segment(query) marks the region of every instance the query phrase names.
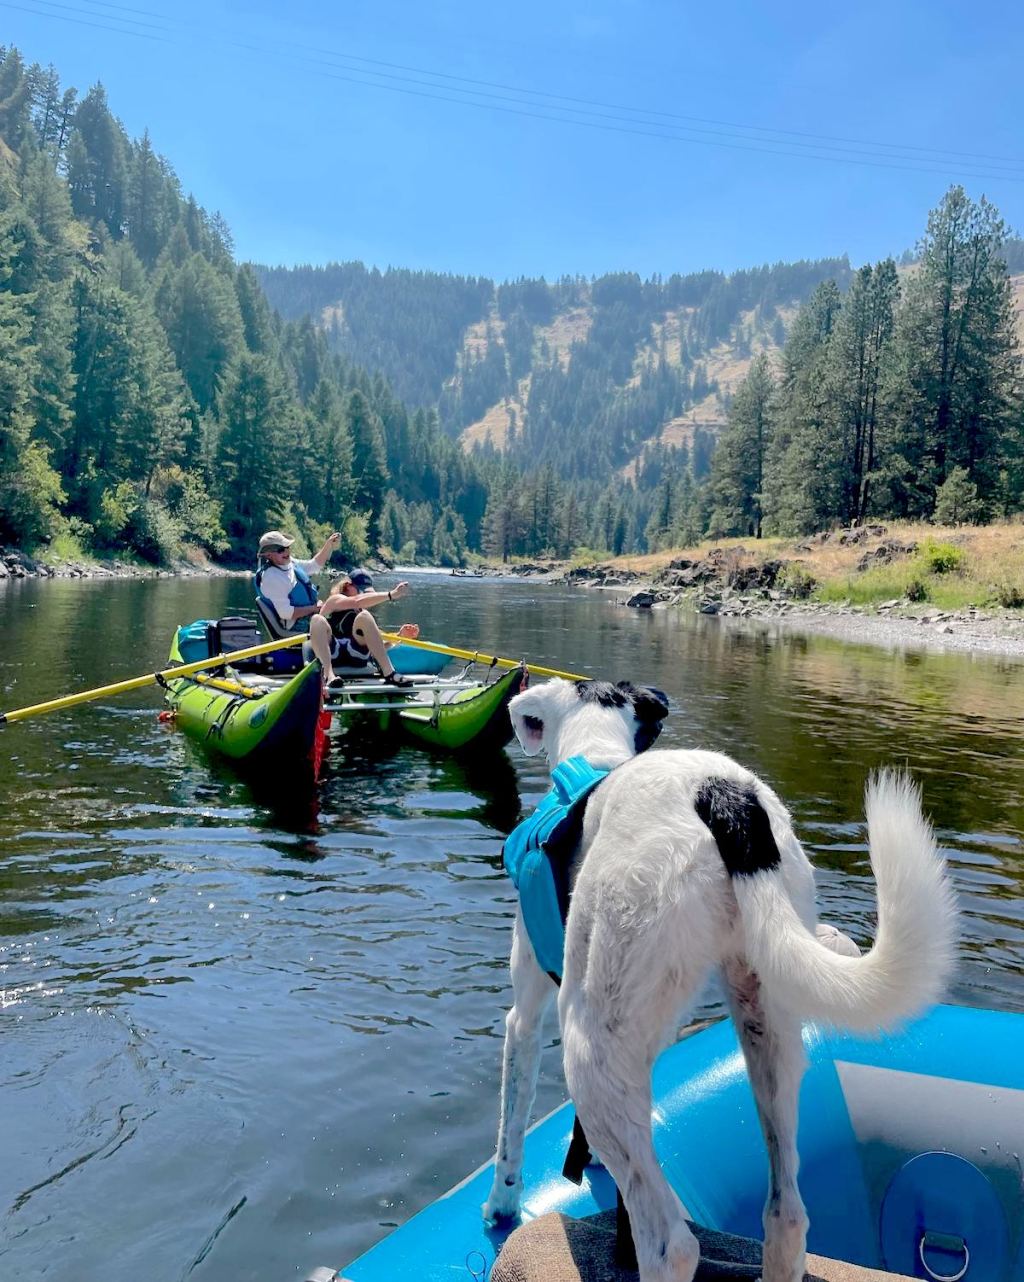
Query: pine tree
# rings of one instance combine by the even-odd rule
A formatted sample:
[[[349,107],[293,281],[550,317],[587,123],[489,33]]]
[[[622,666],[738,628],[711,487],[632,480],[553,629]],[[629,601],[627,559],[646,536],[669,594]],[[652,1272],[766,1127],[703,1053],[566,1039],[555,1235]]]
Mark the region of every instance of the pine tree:
[[[978,499],[977,485],[971,480],[966,470],[958,466],[951,471],[937,492],[934,518],[937,524],[956,526],[975,522],[980,519],[984,510]]]
[[[250,351],[258,353],[270,353],[274,343],[273,324],[270,309],[252,266],[247,263],[239,267],[235,276],[235,286],[245,342]]]
[[[58,475],[51,469],[45,446],[31,439],[32,419],[30,409],[39,354],[31,342],[32,318],[27,297],[10,292],[7,287],[13,272],[13,262],[17,252],[17,238],[0,221],[0,540],[31,545],[55,530],[58,519],[58,506],[63,498]]]
[[[1020,395],[1020,369],[1016,349],[1013,308],[1004,254],[1005,226],[988,201],[971,202],[961,187],[953,187],[929,217],[917,273],[912,277],[899,315],[886,389],[887,424],[885,478],[888,508],[899,515],[926,516],[932,511],[937,490],[955,467],[962,467],[977,485],[983,499],[993,494],[1006,453]]]
[[[436,564],[446,566],[457,566],[464,563],[466,547],[466,531],[464,522],[451,507],[445,507],[437,521],[432,538],[432,556]]]
[[[378,521],[388,477],[385,445],[381,420],[372,409],[366,396],[360,389],[350,392],[346,409],[346,415],[353,448],[352,469],[354,484],[353,503],[356,508],[368,515],[371,540],[375,543],[379,536]]]
[[[841,307],[841,298],[835,281],[829,280],[818,286],[797,317],[784,353],[772,438],[764,460],[763,483],[763,509],[770,532],[788,533],[809,532],[826,523],[834,511],[837,445],[828,422],[829,402],[823,379],[833,332]]]
[[[236,551],[243,556],[251,551],[258,533],[280,520],[293,483],[288,450],[289,422],[292,406],[284,383],[274,364],[266,356],[242,351],[226,371],[217,398],[215,412],[218,431],[215,448],[215,471],[224,508],[226,532]]]
[[[200,253],[192,253],[178,271],[169,263],[163,269],[154,294],[156,311],[166,331],[180,369],[202,413],[212,405],[222,373],[242,345],[242,324],[233,282],[217,272]]]
[[[488,555],[500,558],[504,564],[513,556],[522,552],[526,529],[526,522],[516,469],[506,463],[495,477],[489,492],[482,530],[482,548]]]
[[[12,150],[18,151],[27,133],[31,132],[31,114],[33,82],[26,72],[21,54],[16,48],[4,50],[0,66],[0,135]]]
[[[768,359],[762,354],[754,360],[746,377],[737,390],[730,409],[729,418],[713,457],[709,482],[713,505],[711,532],[718,535],[732,534],[761,536],[762,520],[762,497],[766,456],[771,444],[775,385]]]
[[[75,216],[102,222],[114,237],[119,237],[124,231],[128,189],[127,140],[120,125],[110,113],[104,88],[98,84],[87,93],[75,112],[73,135],[68,147],[68,182]]]
[[[862,520],[866,515],[876,458],[882,373],[888,345],[892,337],[899,285],[894,262],[890,259],[874,268],[866,266],[856,273],[836,322],[821,368],[822,388],[826,404],[822,417],[823,441],[815,474],[814,507],[808,523],[820,528],[837,519],[843,526]]]
[[[309,402],[308,461],[300,478],[300,495],[315,520],[340,527],[353,504],[354,494],[352,433],[341,394],[333,383],[324,378],[317,385]]]
[[[152,147],[148,131],[144,131],[141,141],[130,150],[127,213],[127,224],[133,248],[147,268],[154,264],[169,234],[168,211],[164,190],[165,184],[164,167]]]

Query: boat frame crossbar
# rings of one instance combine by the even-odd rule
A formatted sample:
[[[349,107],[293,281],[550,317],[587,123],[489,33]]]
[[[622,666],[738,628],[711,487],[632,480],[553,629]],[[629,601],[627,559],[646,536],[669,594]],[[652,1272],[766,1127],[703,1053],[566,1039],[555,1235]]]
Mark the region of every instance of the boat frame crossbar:
[[[441,695],[479,687],[481,683],[461,676],[450,678],[423,678],[409,677],[409,687],[399,687],[383,681],[354,681],[340,690],[330,690],[324,706],[326,711],[336,713],[419,710],[442,706]],[[418,696],[433,695],[430,700]]]

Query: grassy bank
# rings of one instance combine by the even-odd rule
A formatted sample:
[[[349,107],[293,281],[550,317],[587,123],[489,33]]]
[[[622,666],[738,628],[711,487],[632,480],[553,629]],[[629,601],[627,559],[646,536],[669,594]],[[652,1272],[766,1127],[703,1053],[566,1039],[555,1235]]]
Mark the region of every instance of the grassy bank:
[[[779,560],[787,563],[777,585],[788,594],[812,600],[869,607],[892,601],[928,603],[945,610],[1004,607],[1014,609],[1024,608],[1024,524],[1018,521],[975,527],[944,527],[918,523],[887,523],[882,532],[838,531],[803,539],[721,540],[647,555],[618,558],[613,564],[652,578],[680,558],[698,561],[717,548],[724,554],[732,570]]]

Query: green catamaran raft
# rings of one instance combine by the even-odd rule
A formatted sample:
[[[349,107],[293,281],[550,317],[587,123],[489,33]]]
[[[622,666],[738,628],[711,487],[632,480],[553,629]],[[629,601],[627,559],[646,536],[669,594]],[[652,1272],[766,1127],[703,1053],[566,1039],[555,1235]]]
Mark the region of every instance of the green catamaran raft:
[[[499,749],[509,741],[512,732],[506,704],[525,684],[526,670],[521,664],[491,679],[471,677],[469,663],[457,676],[447,678],[431,672],[410,676],[411,687],[398,689],[383,682],[375,672],[357,670],[323,701],[319,663],[307,663],[293,674],[275,672],[268,658],[234,663],[229,662],[217,671],[164,679],[166,699],[172,718],[188,734],[214,752],[256,768],[290,765],[305,766],[318,775],[331,726],[356,727],[360,733],[401,734],[440,751]],[[225,636],[204,623],[178,628],[169,653],[171,665],[190,663],[226,650]],[[418,665],[412,646],[397,646],[391,653],[404,672],[413,674]],[[423,667],[437,668],[436,655],[425,651]]]

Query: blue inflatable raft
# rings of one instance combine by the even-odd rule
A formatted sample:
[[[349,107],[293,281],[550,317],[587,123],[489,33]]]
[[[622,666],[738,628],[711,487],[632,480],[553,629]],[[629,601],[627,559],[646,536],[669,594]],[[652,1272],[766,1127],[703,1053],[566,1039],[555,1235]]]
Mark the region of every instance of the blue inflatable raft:
[[[873,1040],[805,1030],[809,1066],[802,1090],[799,1135],[800,1185],[810,1218],[809,1251],[934,1282],[1024,1282],[1024,1015],[943,1005],[899,1034]],[[730,1021],[706,1027],[668,1049],[654,1069],[654,1139],[663,1168],[692,1220],[726,1232],[759,1239],[768,1165],[744,1064]],[[340,1275],[351,1282],[414,1278],[419,1282],[468,1282],[467,1257],[478,1251],[491,1265],[502,1236],[485,1228],[480,1215],[493,1176],[490,1162],[346,1267]],[[565,1105],[534,1127],[526,1142],[524,1219],[555,1211],[583,1217],[615,1206],[615,1188],[602,1168],[588,1167],[581,1189],[560,1176],[574,1117]]]

